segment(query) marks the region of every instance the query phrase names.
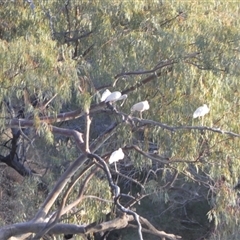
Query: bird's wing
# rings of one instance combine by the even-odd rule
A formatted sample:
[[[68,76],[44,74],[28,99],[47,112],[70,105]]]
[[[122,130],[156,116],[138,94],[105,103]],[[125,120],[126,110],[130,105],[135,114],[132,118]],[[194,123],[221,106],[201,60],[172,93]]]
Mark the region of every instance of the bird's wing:
[[[101,97],[101,100],[102,102],[106,100],[106,99],[111,93],[107,88],[103,93]]]
[[[114,151],[110,156],[109,160],[109,164],[113,164],[111,163],[118,161],[117,156],[117,151]]]
[[[199,116],[201,112],[202,107],[198,107],[200,108],[197,108],[193,114],[193,118],[195,118],[199,117]]]
[[[117,91],[112,93],[105,99],[105,102],[114,102],[118,100],[121,96],[121,93]]]
[[[110,156],[109,160],[109,164],[111,164],[120,160],[124,158],[124,154],[122,150],[116,150],[118,151],[114,151]]]
[[[143,105],[143,104],[144,103],[140,102],[138,103],[137,103],[132,106],[131,111],[140,111],[142,109]]]

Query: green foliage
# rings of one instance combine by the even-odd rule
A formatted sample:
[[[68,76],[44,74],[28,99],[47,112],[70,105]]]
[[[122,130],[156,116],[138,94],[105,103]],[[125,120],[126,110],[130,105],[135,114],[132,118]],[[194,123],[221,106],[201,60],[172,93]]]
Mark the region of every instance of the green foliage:
[[[85,111],[90,109],[91,99],[91,97],[89,93],[88,92],[86,93],[82,93],[80,97],[79,96],[79,101],[84,110]]]
[[[110,84],[110,91],[121,91],[135,86],[152,73],[128,75],[119,78],[114,87],[115,75],[125,72],[153,70],[158,64],[172,60],[175,63],[154,73],[161,72],[160,76],[128,93],[128,98],[123,107],[117,106],[121,111],[130,114],[130,108],[134,103],[148,99],[151,108],[143,113],[143,117],[172,126],[184,126],[201,125],[201,120],[192,118],[193,111],[206,102],[210,107],[210,113],[203,119],[204,125],[238,133],[240,132],[239,105],[240,88],[239,75],[240,58],[239,53],[239,6],[237,2],[210,1],[206,3],[194,1],[181,1],[177,2],[133,0],[123,1],[116,0],[90,1],[52,1],[34,1],[35,9],[31,9],[27,1],[2,1],[0,9],[0,91],[1,113],[0,130],[4,129],[6,118],[12,118],[5,103],[11,99],[14,109],[22,108],[27,119],[34,119],[36,133],[52,146],[46,146],[44,142],[38,145],[46,147],[41,154],[36,150],[43,158],[43,162],[62,168],[56,174],[63,173],[62,160],[72,161],[78,153],[62,141],[52,135],[51,127],[39,120],[43,116],[55,116],[61,111],[67,111],[76,107],[85,110],[97,101],[97,88]],[[152,145],[159,155],[168,159],[170,164],[161,165],[162,170],[159,174],[163,181],[148,180],[146,190],[151,196],[153,202],[162,201],[167,202],[171,195],[161,189],[162,184],[167,182],[175,170],[181,174],[180,183],[199,181],[204,186],[208,186],[211,193],[207,196],[212,209],[207,216],[219,226],[235,230],[238,211],[233,211],[237,206],[236,200],[238,196],[232,189],[237,184],[240,172],[239,156],[240,152],[239,139],[215,132],[184,129],[173,132],[156,126],[133,127],[125,122],[119,124],[112,136],[99,151],[103,155],[117,148],[135,144],[147,153]],[[110,210],[111,204],[90,197],[85,199],[82,207],[89,212],[81,217],[83,222],[88,223],[102,219],[105,213]],[[86,194],[98,196],[103,199],[112,200],[107,182],[96,177],[91,183]],[[136,151],[128,150],[126,155],[137,171],[146,171],[154,167],[153,162]],[[27,88],[30,97],[37,96],[42,107],[46,100],[52,99],[48,108],[42,109],[28,103],[22,98]],[[70,128],[82,127],[81,122],[70,122]],[[100,134],[93,132],[92,139]]]
[[[45,197],[44,193],[38,191],[38,186],[39,182],[33,178],[25,179],[19,184],[13,183],[12,179],[8,179],[8,183],[3,175],[0,177],[1,185],[8,184],[8,196],[4,194],[1,197],[1,216],[0,220],[2,225],[7,224],[12,224],[17,222],[21,222],[29,220],[29,217],[32,216],[39,207]],[[16,214],[10,214],[12,210]],[[4,175],[6,174],[1,174]]]

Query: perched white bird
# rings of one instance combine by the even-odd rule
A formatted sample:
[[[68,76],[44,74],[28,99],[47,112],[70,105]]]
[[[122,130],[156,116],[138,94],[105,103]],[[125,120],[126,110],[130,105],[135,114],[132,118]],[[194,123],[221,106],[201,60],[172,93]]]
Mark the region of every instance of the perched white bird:
[[[103,93],[101,97],[101,102],[105,101],[106,99],[111,93],[107,88]]]
[[[119,149],[113,152],[112,153],[110,156],[109,160],[109,164],[116,163],[118,161],[123,159],[124,158],[124,154],[121,147],[120,149],[119,147]]]
[[[202,118],[202,126],[203,124],[203,119],[204,115],[206,115],[210,110],[206,104],[204,104],[204,105],[196,109],[194,113],[193,114],[193,118],[203,117]]]
[[[122,95],[121,92],[117,91],[116,91],[114,92],[113,92],[108,96],[107,97],[105,100],[105,104],[106,103],[108,102],[113,103],[117,101],[122,100],[126,101],[124,100],[128,97],[127,96],[126,94]],[[123,103],[120,105],[123,105],[124,101]]]
[[[204,104],[204,105],[196,109],[194,113],[193,114],[193,118],[202,117],[207,114],[210,110],[206,104]]]
[[[140,118],[142,118],[142,112],[149,109],[150,108],[149,104],[147,100],[140,102],[133,105],[131,109],[132,112],[136,111],[140,112]]]

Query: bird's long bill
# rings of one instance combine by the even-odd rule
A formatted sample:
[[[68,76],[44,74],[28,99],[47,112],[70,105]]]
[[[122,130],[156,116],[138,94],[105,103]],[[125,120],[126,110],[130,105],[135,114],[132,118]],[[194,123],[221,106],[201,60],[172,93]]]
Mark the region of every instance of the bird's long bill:
[[[122,107],[126,100],[126,99],[127,98],[123,99],[123,101],[120,106]]]

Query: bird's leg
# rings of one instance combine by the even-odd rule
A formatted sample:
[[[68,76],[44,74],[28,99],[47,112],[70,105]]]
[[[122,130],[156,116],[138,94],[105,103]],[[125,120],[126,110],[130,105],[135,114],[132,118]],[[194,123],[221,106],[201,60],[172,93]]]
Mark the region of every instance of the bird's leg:
[[[140,110],[140,119],[142,119],[142,112]]]
[[[116,161],[115,163],[114,161],[115,171],[118,173]]]
[[[126,100],[127,99],[124,99],[121,104],[120,107],[122,107]]]

